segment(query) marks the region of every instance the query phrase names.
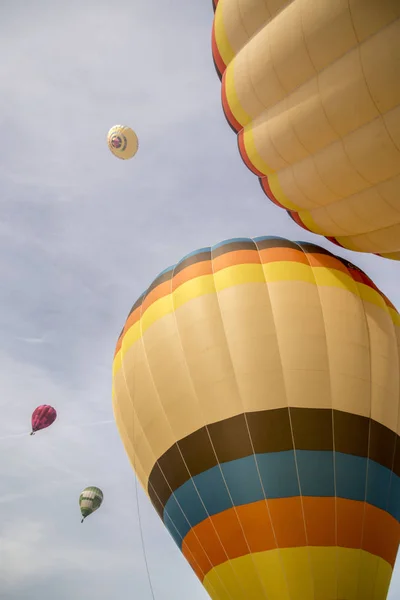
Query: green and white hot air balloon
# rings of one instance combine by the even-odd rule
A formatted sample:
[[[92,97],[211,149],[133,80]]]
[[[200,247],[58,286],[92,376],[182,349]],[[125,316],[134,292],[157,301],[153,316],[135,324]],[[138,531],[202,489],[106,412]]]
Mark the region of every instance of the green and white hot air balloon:
[[[83,523],[84,519],[97,510],[101,506],[103,499],[103,494],[102,490],[96,487],[91,486],[84,489],[81,493],[79,499],[79,504],[81,513],[83,517],[81,523]]]

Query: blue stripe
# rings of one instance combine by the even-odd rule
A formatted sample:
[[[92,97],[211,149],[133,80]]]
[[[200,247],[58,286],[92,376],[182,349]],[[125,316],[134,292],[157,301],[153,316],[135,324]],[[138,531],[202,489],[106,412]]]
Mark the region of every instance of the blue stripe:
[[[190,529],[208,517],[224,511],[232,507],[256,502],[264,499],[263,487],[268,500],[300,496],[335,497],[335,484],[334,471],[336,476],[336,497],[359,501],[366,500],[369,504],[389,512],[396,520],[400,521],[400,478],[388,469],[369,459],[337,452],[297,450],[296,456],[299,478],[297,474],[294,451],[290,451],[262,454],[257,454],[257,466],[253,455],[216,466],[196,476],[177,489],[174,495],[169,498],[164,510],[164,523],[179,546]],[[185,519],[184,512],[189,522]]]
[[[239,237],[241,238],[233,238],[225,240],[211,247],[211,251],[215,250],[223,246],[231,243],[240,242],[252,242],[254,243],[252,239],[250,238],[245,238]]]
[[[280,236],[260,236],[253,238],[254,242],[258,242],[266,240],[282,240],[286,242],[290,240],[287,240],[287,239]],[[295,244],[299,242],[294,242],[291,242]]]

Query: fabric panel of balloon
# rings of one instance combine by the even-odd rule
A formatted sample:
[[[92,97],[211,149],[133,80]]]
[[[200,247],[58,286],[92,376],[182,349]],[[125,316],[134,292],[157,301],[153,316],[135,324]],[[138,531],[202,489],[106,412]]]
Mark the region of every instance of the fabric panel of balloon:
[[[262,0],[220,0],[216,4],[212,35],[213,61],[222,80],[222,103],[227,120],[238,136],[239,149],[245,164],[259,177],[262,188],[271,201],[285,209],[298,225],[350,250],[373,253],[396,260],[400,258],[400,2],[396,0],[351,0],[347,2],[336,0],[277,0],[273,2]]]

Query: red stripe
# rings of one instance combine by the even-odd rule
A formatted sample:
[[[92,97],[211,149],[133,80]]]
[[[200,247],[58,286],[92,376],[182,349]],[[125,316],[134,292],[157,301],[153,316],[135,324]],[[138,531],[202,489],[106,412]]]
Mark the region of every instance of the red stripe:
[[[260,184],[264,192],[272,202],[276,205],[281,208],[286,209],[277,199],[274,195],[271,189],[269,184],[268,177],[266,176],[262,176],[264,177],[259,178]]]
[[[252,172],[260,178],[264,177],[264,174],[256,168],[250,160],[246,151],[244,140],[244,128],[239,133],[237,138],[239,151],[242,159],[245,164],[251,172]]]
[[[312,232],[303,222],[301,218],[297,212],[295,211],[286,210],[289,215],[296,223],[297,224],[305,230],[312,233],[316,233],[314,232]]]

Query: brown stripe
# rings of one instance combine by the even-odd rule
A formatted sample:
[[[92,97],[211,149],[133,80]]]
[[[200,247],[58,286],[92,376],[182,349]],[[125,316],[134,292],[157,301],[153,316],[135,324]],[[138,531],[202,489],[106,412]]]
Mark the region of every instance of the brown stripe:
[[[241,250],[257,250],[257,248],[254,241],[249,239],[248,241],[235,241],[224,244],[216,248],[211,248],[212,258],[214,259],[217,257],[230,252]]]
[[[139,297],[133,305],[128,315],[127,319],[128,321],[129,316],[140,306],[143,300],[147,293],[147,291],[146,291]]]
[[[400,445],[396,443],[398,436],[388,428],[366,417],[329,409],[289,408],[285,408],[242,414],[204,427],[177,442],[157,461],[150,474],[148,484],[149,495],[160,516],[171,493],[193,477],[221,463],[232,461],[252,455],[253,451],[259,454],[293,450],[293,437],[296,450],[335,451],[362,457],[368,457],[383,466],[393,470],[400,477]],[[395,447],[399,448],[395,457]]]
[[[173,271],[174,267],[171,267],[167,272],[163,273],[156,278],[150,285],[146,291],[145,295],[147,296],[155,287],[172,279],[173,275]]]
[[[273,238],[269,239],[256,240],[255,243],[259,250],[273,248],[287,248],[299,251],[301,251],[300,244],[287,240],[283,238]]]
[[[207,250],[193,255],[177,263],[173,271],[173,275],[176,275],[184,269],[189,266],[196,264],[200,262],[207,261],[211,260],[211,250]]]
[[[338,258],[338,260],[343,260],[340,258],[333,254],[328,250],[312,243],[306,242],[300,241],[302,242],[297,242],[298,246],[300,246],[303,251],[303,252],[313,254],[320,254],[328,256],[332,256],[336,258]]]

